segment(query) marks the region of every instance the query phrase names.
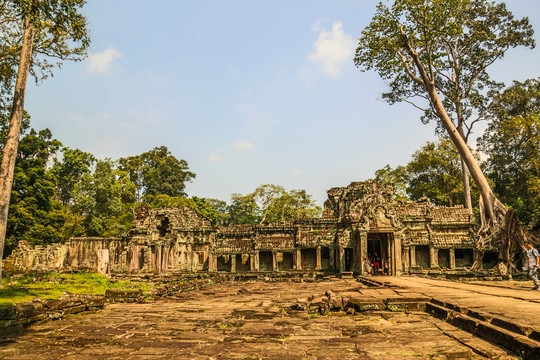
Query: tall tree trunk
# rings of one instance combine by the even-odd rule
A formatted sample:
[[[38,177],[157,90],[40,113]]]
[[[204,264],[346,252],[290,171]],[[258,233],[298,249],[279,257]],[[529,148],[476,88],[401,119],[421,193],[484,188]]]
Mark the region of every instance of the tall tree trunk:
[[[27,17],[25,20],[25,27],[15,88],[13,98],[13,103],[8,134],[4,148],[0,170],[0,280],[2,275],[2,262],[7,226],[7,222],[14,171],[17,154],[24,108],[24,100],[27,81],[31,60],[35,29]]]
[[[469,172],[467,167],[463,159],[461,159],[461,164],[463,187],[464,203],[466,207],[471,215],[473,213],[472,206],[471,194],[469,176]],[[468,139],[463,130],[464,120],[461,104],[459,101],[455,104],[457,115],[457,120],[458,124],[457,129],[463,140],[467,143]]]
[[[407,51],[412,58],[421,78],[411,77],[426,90],[436,113],[459,153],[462,160],[465,164],[477,186],[480,196],[480,202],[482,226],[478,234],[479,238],[476,243],[476,258],[472,268],[476,269],[480,268],[485,248],[493,242],[499,247],[499,268],[501,273],[509,268],[511,260],[507,248],[515,243],[522,246],[527,236],[522,230],[516,217],[507,217],[508,210],[494,195],[489,184],[480,167],[466,143],[464,139],[455,126],[446,111],[434,86],[434,79],[419,59],[418,53],[414,51],[407,38],[402,27],[401,31]],[[519,233],[521,237],[513,239],[508,229],[515,226],[520,229]]]
[[[472,203],[470,185],[469,176],[469,172],[465,163],[462,158],[461,160],[461,164],[463,181],[464,197],[465,208],[467,208],[470,214],[471,213],[472,215]]]

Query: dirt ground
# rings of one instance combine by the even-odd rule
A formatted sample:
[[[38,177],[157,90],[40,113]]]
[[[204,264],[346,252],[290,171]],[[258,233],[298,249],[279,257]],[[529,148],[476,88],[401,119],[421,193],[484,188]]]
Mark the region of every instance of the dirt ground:
[[[171,298],[139,304],[108,304],[105,309],[95,313],[73,316],[65,319],[32,326],[21,334],[0,340],[0,359],[268,359],[477,359],[484,358],[515,359],[506,351],[420,311],[368,311],[349,315],[342,311],[330,311],[328,315],[310,314],[304,310],[293,310],[298,299],[322,295],[329,290],[339,294],[381,297],[411,295],[411,290],[403,288],[381,289],[375,292],[353,279],[333,279],[319,282],[271,282],[259,281],[222,283]]]

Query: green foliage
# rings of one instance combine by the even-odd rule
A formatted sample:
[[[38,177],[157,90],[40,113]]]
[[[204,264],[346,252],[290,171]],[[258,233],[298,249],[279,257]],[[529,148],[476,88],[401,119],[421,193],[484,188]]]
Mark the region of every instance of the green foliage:
[[[0,36],[0,117],[8,117],[11,109],[12,94],[19,64],[25,21],[28,17],[35,30],[32,57],[30,67],[30,73],[38,83],[50,76],[55,65],[60,66],[61,62],[65,60],[79,61],[85,57],[90,42],[86,19],[79,11],[86,2],[82,0],[42,0],[38,1],[28,0],[6,0],[0,6],[0,22],[3,30]],[[54,63],[50,63],[50,59],[55,59]]]
[[[495,191],[503,202],[514,208],[522,222],[527,223],[540,213],[540,79],[531,79],[523,83],[517,82],[506,90],[494,95],[490,108],[493,119],[479,142],[481,149],[489,156],[487,161],[489,176],[495,183]]]
[[[99,236],[120,236],[125,235],[132,225],[132,213],[134,186],[131,182],[126,172],[117,170],[111,160],[107,159],[97,161],[95,170],[92,174],[86,173],[81,177],[81,181],[74,186],[73,193],[73,204],[71,208],[75,213],[85,216],[85,221],[86,235]]]
[[[320,215],[321,210],[304,190],[292,190],[288,192],[282,187],[278,185],[267,184],[259,186],[253,193],[244,196],[240,194],[233,194],[231,198],[232,202],[228,210],[230,217],[230,223],[235,224],[254,224],[266,222],[270,223],[296,219],[304,217],[315,217]]]
[[[253,196],[249,195],[244,196],[240,194],[234,193],[231,196],[231,203],[228,208],[228,212],[230,216],[230,224],[256,224],[260,222],[261,218],[259,214],[259,209],[255,200]]]
[[[118,160],[120,170],[125,171],[129,176],[132,183],[136,185],[135,193],[136,197],[136,201],[140,201],[146,196],[154,196],[163,194],[173,197],[185,197],[185,183],[190,181],[195,178],[195,174],[189,171],[188,163],[184,160],[179,160],[171,154],[167,147],[161,146],[140,155],[124,158]]]
[[[376,70],[382,78],[389,81],[390,91],[382,96],[391,104],[402,101],[411,103],[423,111],[423,121],[427,122],[438,117],[431,100],[427,95],[426,86],[411,52],[415,53],[440,97],[445,109],[461,133],[467,137],[474,123],[485,116],[487,103],[486,90],[500,88],[501,85],[491,80],[487,68],[497,60],[502,58],[508,49],[519,46],[534,48],[533,30],[527,18],[515,19],[504,3],[497,3],[485,0],[436,0],[432,1],[416,0],[397,0],[389,7],[380,2],[372,21],[362,32],[354,60],[355,64],[363,70]],[[440,134],[445,130],[439,127]]]
[[[406,167],[402,166],[398,166],[394,169],[391,168],[390,165],[386,165],[384,168],[380,169],[375,172],[375,180],[380,183],[386,185],[392,185],[394,190],[394,198],[397,200],[402,200],[407,199],[407,189],[408,173]]]
[[[81,181],[83,176],[91,173],[92,167],[96,161],[96,159],[92,154],[76,149],[63,148],[62,161],[55,159],[51,172],[55,176],[57,196],[64,205],[69,205],[73,203],[73,190],[76,184]]]
[[[2,281],[3,288],[0,289],[0,307],[5,307],[13,304],[32,300],[37,297],[44,299],[57,299],[61,297],[64,292],[83,294],[104,294],[108,288],[140,289],[144,292],[149,290],[149,286],[147,283],[124,281],[113,282],[103,275],[92,273],[50,273],[37,275],[33,274],[28,274],[22,277],[12,278],[3,278]]]
[[[417,200],[423,197],[428,197],[434,205],[445,206],[464,205],[464,200],[462,186],[462,177],[460,157],[458,152],[450,141],[446,139],[442,139],[437,142],[428,142],[412,155],[411,161],[406,166],[399,166],[393,169],[388,165],[377,171],[375,180],[384,184],[391,184],[396,190],[396,199],[407,199]],[[479,195],[473,184],[473,197]]]
[[[462,180],[461,163],[459,154],[451,142],[446,139],[442,139],[437,143],[429,142],[412,155],[412,160],[407,164],[408,182],[407,192],[411,198],[416,200],[423,196],[427,196],[435,205],[452,206],[464,203],[462,184]]]
[[[17,244],[19,240],[26,240],[33,244],[49,244],[55,242],[62,241],[64,238],[60,230],[65,220],[59,203],[54,199],[55,189],[54,178],[47,169],[47,162],[57,151],[61,145],[59,141],[52,139],[52,134],[48,129],[37,132],[32,129],[29,133],[22,138],[19,145],[14,174],[14,181],[12,189],[6,237],[6,245],[8,254]]]

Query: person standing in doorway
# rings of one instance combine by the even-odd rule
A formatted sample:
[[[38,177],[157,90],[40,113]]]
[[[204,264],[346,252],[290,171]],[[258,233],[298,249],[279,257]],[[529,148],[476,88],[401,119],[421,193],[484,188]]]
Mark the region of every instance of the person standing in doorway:
[[[387,276],[389,275],[390,262],[389,258],[386,258],[384,261],[383,274]]]
[[[528,271],[529,277],[533,280],[534,286],[533,290],[540,290],[540,283],[538,277],[537,271],[539,267],[540,263],[540,255],[537,249],[533,247],[532,243],[528,242],[526,244]]]

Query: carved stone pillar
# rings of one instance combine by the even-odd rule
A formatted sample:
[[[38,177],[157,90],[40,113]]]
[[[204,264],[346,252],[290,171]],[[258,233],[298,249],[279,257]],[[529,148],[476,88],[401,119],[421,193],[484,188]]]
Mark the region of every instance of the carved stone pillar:
[[[254,271],[259,271],[259,251],[255,251],[254,262]]]
[[[407,246],[407,248],[403,248],[403,253],[402,251],[403,258],[403,262],[405,269],[410,267],[411,266],[410,259],[410,250]]]
[[[392,274],[398,276],[402,275],[402,257],[401,259],[402,253],[402,246],[401,237],[398,233],[398,235],[394,235],[393,240],[394,245],[393,247],[394,251],[392,268]]]
[[[430,246],[430,267],[438,267],[438,249],[437,249],[432,246]]]
[[[158,275],[159,274],[161,273],[161,262],[162,250],[162,246],[160,245],[156,245],[154,248],[154,274]]]
[[[231,273],[236,273],[236,254],[232,254],[230,258],[231,264]]]
[[[321,246],[317,246],[316,251],[316,270],[321,270]]]
[[[210,252],[208,255],[208,271],[211,272],[216,272],[217,270],[217,264],[215,260],[217,260],[217,258],[214,254]]]
[[[455,268],[455,250],[456,249],[452,248],[450,249],[449,250],[449,256],[450,268]]]
[[[166,272],[168,271],[169,263],[169,257],[170,249],[168,245],[162,247],[162,252],[161,267],[162,271]]]
[[[301,257],[301,250],[302,249],[298,248],[296,250],[296,269],[298,270],[302,270]]]
[[[272,267],[273,265],[272,270],[274,271],[278,271],[278,267],[277,254],[274,250],[272,253],[272,262],[273,260]]]
[[[345,271],[345,249],[341,246],[340,245],[338,249],[339,267],[339,271],[341,272]]]
[[[193,267],[193,256],[192,245],[187,245],[186,252],[186,268],[192,271],[194,270]]]
[[[365,261],[368,257],[367,248],[367,232],[365,231],[360,231],[359,234],[359,249],[358,251],[360,259],[360,264],[361,274],[366,275],[366,270]]]
[[[410,266],[412,267],[416,266],[416,259],[415,250],[415,246],[410,246]]]

